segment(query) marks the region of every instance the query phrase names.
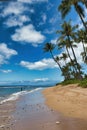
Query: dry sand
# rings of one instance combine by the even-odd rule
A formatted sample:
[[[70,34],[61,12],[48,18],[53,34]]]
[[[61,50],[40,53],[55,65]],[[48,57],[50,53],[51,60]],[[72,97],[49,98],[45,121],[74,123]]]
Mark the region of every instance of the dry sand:
[[[46,98],[46,104],[53,109],[58,111],[62,113],[64,113],[62,114],[66,116],[73,117],[83,119],[87,119],[87,88],[83,88],[79,87],[78,86],[77,84],[73,84],[71,85],[63,86],[59,85],[54,87],[45,89],[44,92],[43,92]]]

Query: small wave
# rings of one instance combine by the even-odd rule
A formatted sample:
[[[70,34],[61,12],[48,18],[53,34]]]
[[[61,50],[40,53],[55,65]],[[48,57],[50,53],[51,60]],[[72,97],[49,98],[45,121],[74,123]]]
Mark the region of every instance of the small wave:
[[[17,100],[20,96],[25,94],[32,93],[41,89],[43,88],[37,88],[35,89],[34,89],[30,91],[23,91],[15,93],[14,93],[8,97],[8,98],[1,101],[0,100],[0,104],[2,104],[9,101],[13,101]]]
[[[42,88],[38,88],[34,89],[30,91],[27,92],[30,93],[37,91],[41,89],[44,89]]]

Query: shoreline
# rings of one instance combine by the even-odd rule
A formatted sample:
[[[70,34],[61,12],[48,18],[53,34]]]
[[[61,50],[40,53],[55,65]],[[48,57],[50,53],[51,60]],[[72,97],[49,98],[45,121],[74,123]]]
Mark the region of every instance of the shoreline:
[[[65,116],[64,116],[59,112],[54,110],[50,107],[48,107],[45,103],[46,99],[43,94],[43,91],[47,90],[48,89],[52,89],[53,88],[49,88],[45,89],[46,90],[40,90],[30,93],[28,93],[24,95],[20,96],[20,98],[12,102],[9,102],[9,101],[1,105],[0,106],[0,114],[4,116],[4,114],[7,114],[7,117],[4,117],[3,120],[0,121],[0,126],[2,125],[2,128],[0,127],[0,130],[20,130],[18,129],[25,130],[59,130],[83,130],[87,129],[87,120],[72,118]],[[6,109],[6,113],[1,112],[3,111],[5,112],[5,111]],[[5,126],[3,126],[4,123]],[[8,118],[9,117],[11,118]]]
[[[65,116],[72,117],[80,119],[84,119],[87,120],[87,88],[82,88],[77,86],[79,85],[75,84],[72,84],[70,85],[64,85],[66,86],[59,85],[49,88],[45,89],[43,92],[44,95],[46,99],[46,105],[52,109],[57,111],[61,113]]]

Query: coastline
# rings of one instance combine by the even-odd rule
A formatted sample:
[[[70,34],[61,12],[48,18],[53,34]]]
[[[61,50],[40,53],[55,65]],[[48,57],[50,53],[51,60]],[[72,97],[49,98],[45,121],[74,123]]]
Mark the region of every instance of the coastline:
[[[43,94],[43,91],[47,91],[49,89],[51,90],[52,88],[48,88],[44,90],[43,89],[35,91],[30,93],[25,93],[27,94],[22,95],[17,99],[14,101],[8,101],[0,105],[0,113],[3,117],[6,114],[7,114],[7,117],[4,117],[3,120],[0,121],[0,130],[20,130],[18,129],[25,130],[59,130],[83,130],[87,129],[87,120],[73,118],[65,116],[59,112],[54,110],[50,107],[49,107],[45,104],[47,97],[45,98]],[[6,113],[5,113],[3,113],[3,111],[5,112],[6,109]]]
[[[57,111],[61,113],[66,116],[71,117],[77,118],[80,119],[86,119],[87,121],[87,88],[84,88],[78,87],[78,84],[70,84],[72,85],[67,85],[65,86],[59,85],[49,88],[45,89],[43,92],[44,95],[46,99],[46,105],[47,105],[52,108],[52,109]]]

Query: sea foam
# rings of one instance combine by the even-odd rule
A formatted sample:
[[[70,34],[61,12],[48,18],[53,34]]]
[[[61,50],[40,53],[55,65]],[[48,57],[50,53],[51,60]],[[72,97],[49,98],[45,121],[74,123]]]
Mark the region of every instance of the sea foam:
[[[41,89],[43,88],[37,88],[35,89],[34,89],[30,91],[23,91],[15,93],[14,93],[7,98],[1,101],[0,100],[0,104],[2,104],[9,101],[13,101],[17,100],[20,96],[25,94],[32,93]]]

